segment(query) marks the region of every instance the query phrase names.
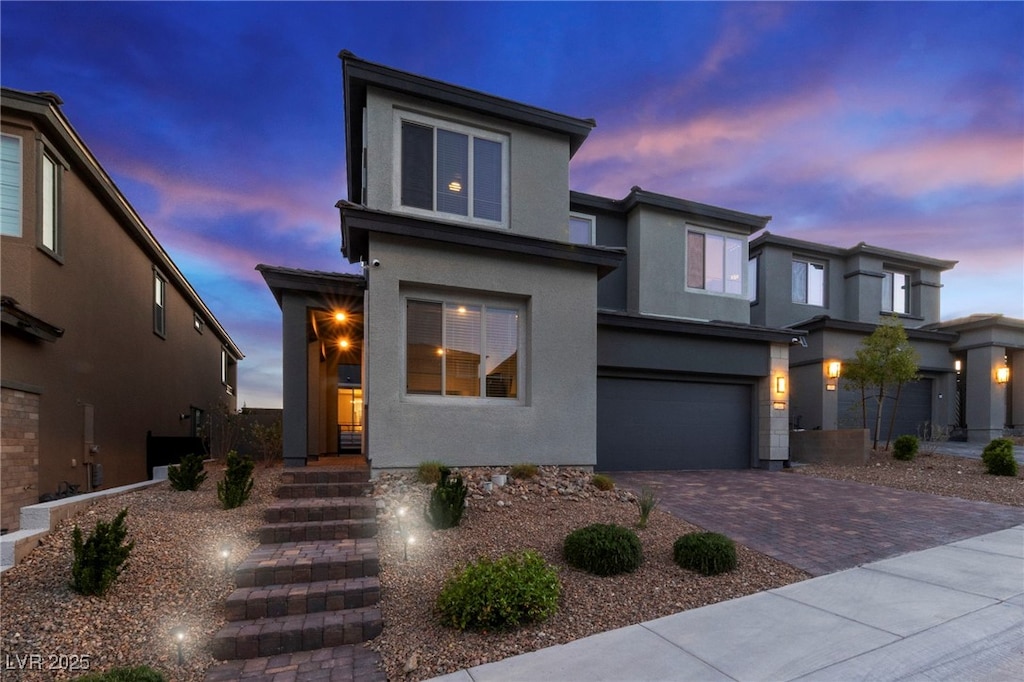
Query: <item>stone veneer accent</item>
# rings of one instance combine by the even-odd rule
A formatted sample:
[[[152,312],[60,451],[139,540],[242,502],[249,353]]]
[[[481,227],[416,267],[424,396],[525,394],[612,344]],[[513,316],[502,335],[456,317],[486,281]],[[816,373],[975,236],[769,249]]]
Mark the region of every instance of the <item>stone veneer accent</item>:
[[[13,531],[20,528],[20,508],[38,502],[39,428],[40,398],[38,393],[3,386],[0,390],[0,447],[2,453],[0,460],[0,527]]]
[[[758,381],[758,409],[759,413],[758,454],[760,468],[774,470],[781,469],[789,457],[789,410],[792,389],[789,368],[789,348],[788,344],[772,343],[770,353],[770,374]],[[778,376],[786,377],[786,392],[780,396],[775,393],[775,383]],[[774,409],[775,402],[785,403],[785,408],[780,410]]]

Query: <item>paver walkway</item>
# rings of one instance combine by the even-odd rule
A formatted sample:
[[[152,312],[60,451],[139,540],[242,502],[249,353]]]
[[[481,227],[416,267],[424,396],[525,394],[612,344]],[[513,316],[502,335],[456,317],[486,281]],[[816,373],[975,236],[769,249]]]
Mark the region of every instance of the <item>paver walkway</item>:
[[[976,502],[844,481],[827,480],[785,472],[742,470],[734,471],[642,472],[618,472],[613,475],[618,486],[639,492],[643,486],[652,489],[660,501],[659,507],[707,530],[721,532],[741,544],[819,576],[909,552],[926,549],[1024,523],[1024,508]]]

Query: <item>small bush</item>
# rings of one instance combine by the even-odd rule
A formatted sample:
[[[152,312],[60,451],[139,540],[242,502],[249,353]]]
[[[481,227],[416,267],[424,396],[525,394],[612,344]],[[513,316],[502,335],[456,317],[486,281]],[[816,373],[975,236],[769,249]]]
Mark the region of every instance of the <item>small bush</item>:
[[[443,624],[462,630],[491,628],[500,629],[514,628],[522,624],[545,620],[557,610],[560,588],[556,569],[545,562],[540,555],[530,549],[519,554],[508,555],[495,560],[482,558],[448,579],[438,597],[436,604]]]
[[[566,560],[572,566],[600,576],[612,575],[635,571],[643,561],[641,543],[635,532],[630,529],[613,524],[593,524],[573,531],[566,537],[563,547],[563,553]]]
[[[166,682],[166,677],[161,673],[148,666],[143,666],[113,668],[108,671],[90,674],[76,678],[80,682]]]
[[[461,475],[457,475],[453,478],[450,477],[450,470],[446,467],[441,467],[439,481],[432,491],[425,514],[427,520],[434,529],[445,529],[458,526],[464,512],[468,490]]]
[[[418,468],[417,473],[417,479],[420,483],[435,484],[440,481],[440,470],[446,466],[441,462],[433,460],[421,462]]]
[[[121,573],[135,542],[124,543],[127,532],[125,521],[128,508],[123,508],[111,523],[99,521],[91,534],[83,541],[81,529],[76,525],[73,530],[72,540],[74,557],[72,568],[72,588],[81,594],[101,596],[106,593],[113,582]]]
[[[646,487],[641,489],[641,493],[637,500],[640,517],[637,526],[642,529],[646,527],[651,513],[657,506],[659,501],[655,496],[652,490]]]
[[[898,460],[905,461],[912,461],[915,457],[919,448],[919,441],[915,435],[900,435],[894,442],[893,447],[893,457]]]
[[[204,471],[204,459],[202,454],[188,454],[183,457],[178,465],[168,467],[168,477],[171,488],[177,491],[196,491],[206,479],[208,474]]]
[[[714,575],[729,571],[735,568],[737,564],[735,546],[732,540],[725,536],[718,533],[708,532],[695,532],[679,537],[675,542],[673,548],[674,561],[682,568],[697,571],[707,576]]]
[[[519,480],[524,480],[532,478],[536,476],[538,472],[538,468],[537,465],[529,463],[520,463],[512,466],[509,471],[509,476],[514,479]]]
[[[1012,440],[1008,438],[999,438],[991,441],[983,450],[982,459],[988,474],[1003,476],[1018,476],[1018,464],[1014,457]]]
[[[615,486],[614,481],[610,476],[603,474],[596,474],[592,476],[591,483],[600,490],[605,491],[613,490]]]
[[[217,483],[218,493],[218,498],[225,509],[232,509],[241,506],[250,496],[254,483],[252,477],[254,466],[253,460],[248,457],[241,457],[234,451],[229,451],[227,458],[227,466],[223,481]]]

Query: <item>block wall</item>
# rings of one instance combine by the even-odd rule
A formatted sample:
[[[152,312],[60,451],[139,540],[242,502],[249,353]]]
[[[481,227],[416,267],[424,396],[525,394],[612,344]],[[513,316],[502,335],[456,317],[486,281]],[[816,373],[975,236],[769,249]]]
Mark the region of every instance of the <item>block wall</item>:
[[[21,507],[37,503],[39,494],[38,485],[39,443],[39,417],[40,395],[5,387],[0,390],[0,489],[0,527],[12,532],[19,528]]]

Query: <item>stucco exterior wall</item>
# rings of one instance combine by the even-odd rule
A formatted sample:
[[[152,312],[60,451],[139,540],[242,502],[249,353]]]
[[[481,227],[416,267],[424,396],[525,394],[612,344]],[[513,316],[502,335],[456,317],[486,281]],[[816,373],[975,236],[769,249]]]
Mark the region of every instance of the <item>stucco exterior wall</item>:
[[[439,460],[450,465],[496,465],[520,462],[590,466],[596,462],[595,428],[596,412],[596,275],[592,268],[473,249],[432,245],[427,242],[376,234],[370,236],[369,255],[381,265],[367,270],[364,400],[368,410],[368,454],[375,469],[413,467],[426,460]],[[525,355],[525,370],[519,398],[498,401],[406,395],[404,366],[406,298],[426,292],[493,296],[522,302],[527,319],[518,344]]]
[[[401,213],[404,209],[395,198],[400,186],[395,167],[395,124],[400,110],[410,111],[469,126],[506,134],[509,138],[509,230],[515,233],[568,242],[569,184],[569,142],[567,137],[501,120],[482,116],[374,88],[367,88],[367,190],[366,205],[370,208]],[[491,224],[481,223],[481,229],[495,228]],[[437,214],[435,220],[445,221],[445,214]]]

